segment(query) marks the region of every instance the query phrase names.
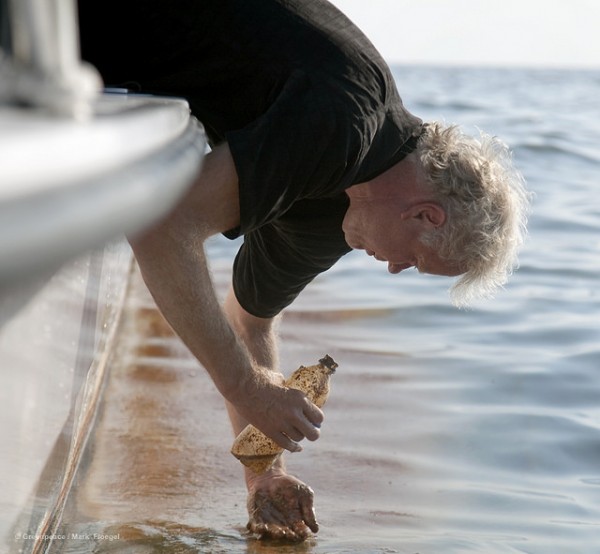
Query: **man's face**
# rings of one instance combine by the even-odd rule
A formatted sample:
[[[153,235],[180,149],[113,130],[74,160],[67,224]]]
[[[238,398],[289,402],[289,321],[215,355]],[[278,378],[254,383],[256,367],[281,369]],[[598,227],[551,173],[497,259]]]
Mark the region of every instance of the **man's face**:
[[[416,267],[419,272],[437,275],[456,276],[462,273],[457,265],[441,259],[434,249],[422,243],[419,238],[424,233],[432,229],[432,216],[427,211],[432,207],[426,204],[416,205],[403,209],[391,199],[370,199],[352,200],[342,226],[347,243],[353,248],[363,250],[369,255],[380,261],[388,263],[388,272],[395,274],[411,267]]]

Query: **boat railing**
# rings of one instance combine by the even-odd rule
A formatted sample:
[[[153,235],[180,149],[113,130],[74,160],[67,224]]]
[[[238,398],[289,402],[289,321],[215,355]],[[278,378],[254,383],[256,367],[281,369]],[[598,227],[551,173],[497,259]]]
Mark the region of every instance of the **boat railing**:
[[[54,113],[81,117],[88,113],[90,103],[101,89],[101,79],[94,67],[81,61],[79,42],[76,6],[74,0],[1,0],[3,38],[0,59],[0,101],[16,103],[45,108]]]

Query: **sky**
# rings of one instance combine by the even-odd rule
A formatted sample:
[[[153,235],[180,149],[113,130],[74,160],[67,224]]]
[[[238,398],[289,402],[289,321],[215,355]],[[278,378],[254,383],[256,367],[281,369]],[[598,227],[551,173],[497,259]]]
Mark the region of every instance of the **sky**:
[[[580,67],[600,69],[600,0],[330,0],[364,31],[389,63],[405,63],[504,66],[556,67]]]

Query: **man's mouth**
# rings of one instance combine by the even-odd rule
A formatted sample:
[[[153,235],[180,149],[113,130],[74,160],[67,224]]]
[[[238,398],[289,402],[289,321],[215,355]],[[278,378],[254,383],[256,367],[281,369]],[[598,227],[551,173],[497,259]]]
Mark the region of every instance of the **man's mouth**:
[[[409,268],[414,267],[414,265],[409,263],[396,263],[390,262],[385,258],[380,256],[375,252],[371,250],[367,249],[365,251],[369,256],[373,257],[377,260],[383,262],[387,262],[388,266],[388,272],[392,274],[397,274]]]
[[[365,250],[368,255],[375,258],[376,260],[384,262],[387,262],[388,260],[380,256],[375,252],[367,249],[368,250]]]

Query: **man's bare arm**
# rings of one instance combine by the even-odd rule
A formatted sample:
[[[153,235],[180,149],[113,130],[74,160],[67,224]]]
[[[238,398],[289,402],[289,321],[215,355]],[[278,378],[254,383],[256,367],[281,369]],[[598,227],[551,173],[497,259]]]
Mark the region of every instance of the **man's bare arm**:
[[[322,422],[322,412],[297,390],[280,387],[281,378],[256,362],[228,323],[215,295],[204,251],[204,242],[211,236],[237,226],[239,222],[238,182],[234,164],[228,146],[224,143],[207,155],[202,171],[187,195],[169,217],[142,235],[130,240],[144,279],[158,306],[167,320],[190,350],[206,368],[219,391],[234,406],[238,413],[286,449],[297,452],[300,448],[297,442],[302,436],[314,441],[319,437],[319,431],[314,427]]]
[[[247,507],[249,515],[248,528],[252,533],[264,538],[283,539],[297,541],[305,540],[312,532],[316,533],[319,528],[314,509],[314,494],[311,488],[295,477],[286,472],[283,456],[280,456],[268,471],[260,475],[255,474],[251,469],[243,466],[248,493]],[[258,318],[245,311],[236,299],[231,288],[223,309],[230,323],[253,356],[261,365],[276,371],[278,360],[274,318]],[[247,421],[238,414],[234,406],[226,403],[234,432],[236,436],[247,425]]]

